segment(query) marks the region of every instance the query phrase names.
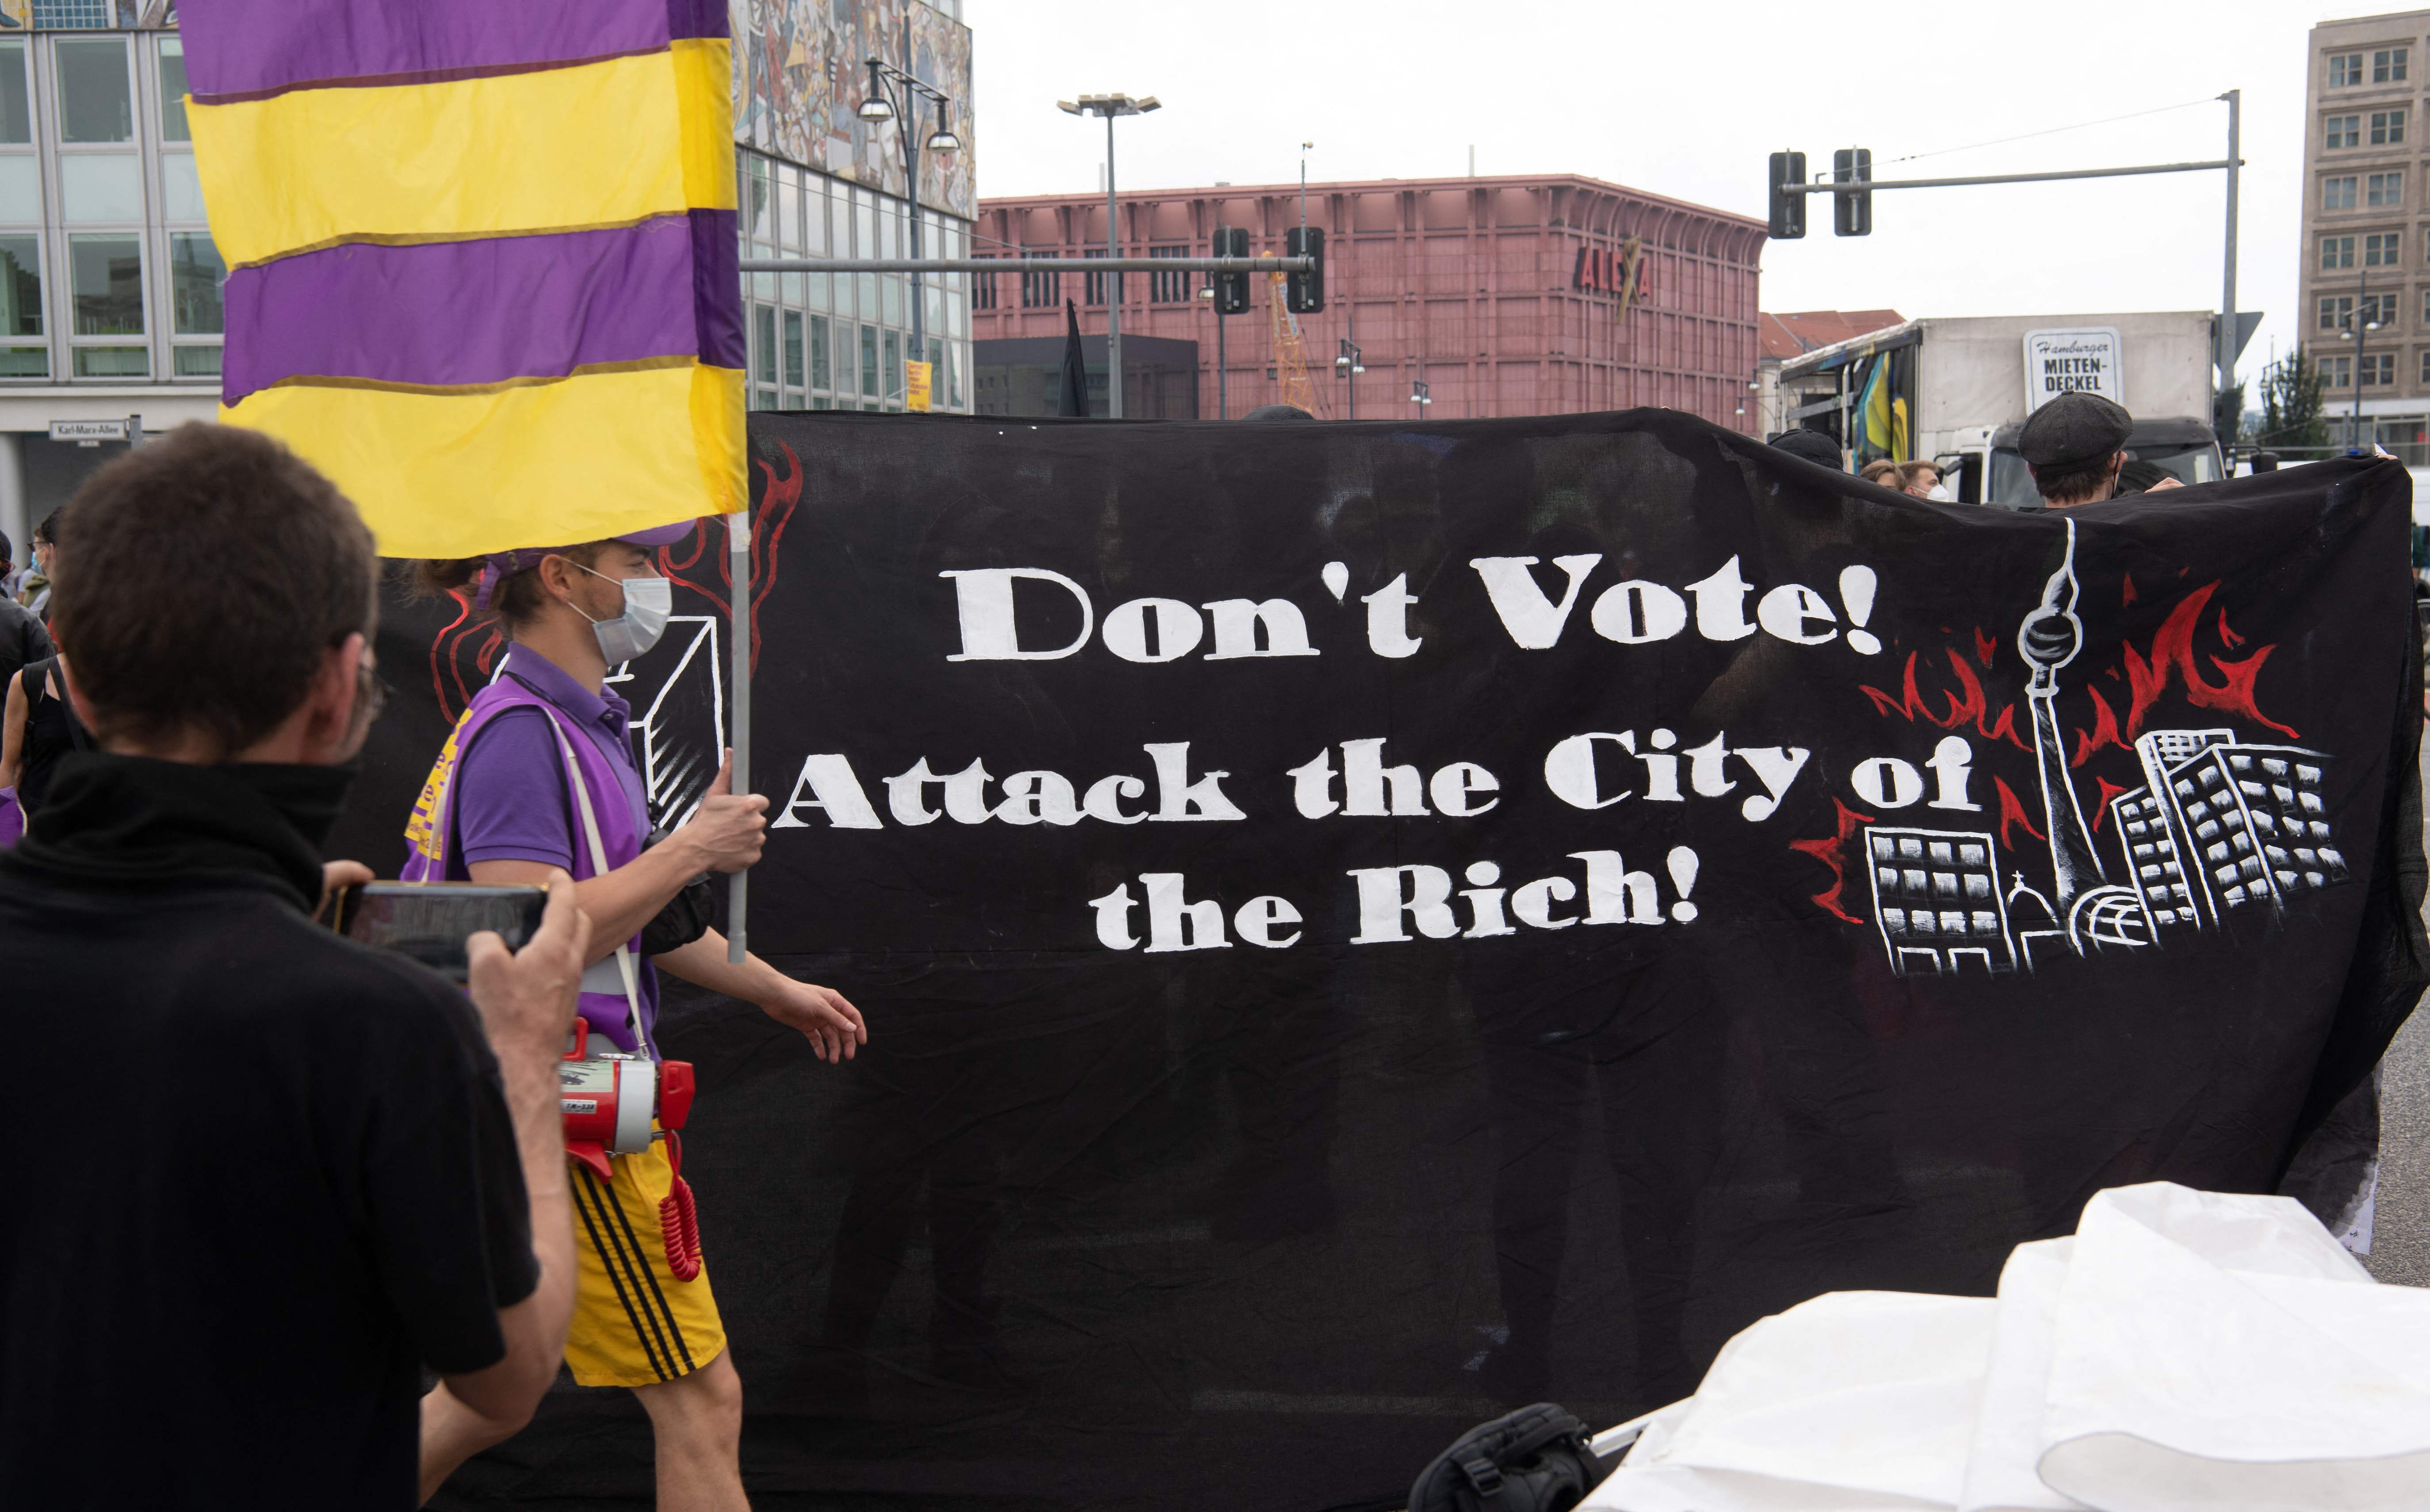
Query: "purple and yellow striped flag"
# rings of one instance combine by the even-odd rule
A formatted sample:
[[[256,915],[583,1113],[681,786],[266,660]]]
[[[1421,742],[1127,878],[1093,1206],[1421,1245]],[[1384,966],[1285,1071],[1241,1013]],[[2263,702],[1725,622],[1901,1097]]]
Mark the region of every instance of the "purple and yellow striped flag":
[[[222,420],[275,433],[338,482],[363,510],[386,556],[447,557],[582,540],[744,507],[743,371],[726,0],[188,0],[180,7],[191,88],[189,113],[211,229],[227,267]]]

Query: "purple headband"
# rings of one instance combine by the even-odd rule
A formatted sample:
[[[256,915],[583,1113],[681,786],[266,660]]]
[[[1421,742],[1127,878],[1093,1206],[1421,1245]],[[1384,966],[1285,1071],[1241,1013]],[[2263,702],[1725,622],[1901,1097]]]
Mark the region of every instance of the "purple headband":
[[[486,555],[474,604],[475,612],[488,612],[496,586],[507,577],[538,565],[545,557],[571,549],[568,545],[534,548],[521,548]],[[628,532],[608,539],[639,546],[654,548],[675,543],[690,534],[695,522],[688,520],[672,524]]]

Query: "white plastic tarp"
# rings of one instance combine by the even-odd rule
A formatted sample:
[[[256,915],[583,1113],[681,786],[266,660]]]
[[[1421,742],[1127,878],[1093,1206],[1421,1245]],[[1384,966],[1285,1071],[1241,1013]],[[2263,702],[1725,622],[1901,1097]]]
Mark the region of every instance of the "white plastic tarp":
[[[1726,1345],[1694,1397],[1656,1416],[1622,1465],[1584,1505],[1601,1512],[2285,1512],[2290,1508],[2365,1512],[2430,1506],[2430,1291],[2381,1287],[2292,1199],[2205,1193],[2158,1183],[2101,1192],[2088,1205],[2075,1237],[2022,1246],[2009,1258],[1996,1300],[1871,1292],[1829,1294],[1750,1327]]]

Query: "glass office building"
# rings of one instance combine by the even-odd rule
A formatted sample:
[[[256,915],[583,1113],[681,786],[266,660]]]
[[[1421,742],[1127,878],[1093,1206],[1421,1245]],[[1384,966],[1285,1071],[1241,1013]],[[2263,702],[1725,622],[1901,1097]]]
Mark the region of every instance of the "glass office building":
[[[745,274],[751,362],[749,402],[751,408],[902,410],[906,392],[905,362],[911,357],[913,275],[906,274]],[[909,258],[912,208],[907,201],[742,147],[741,213],[743,258]],[[967,412],[971,409],[969,280],[965,275],[924,274],[916,278],[924,307],[921,333],[932,366],[932,410]],[[970,222],[923,208],[920,233],[924,259],[969,258]]]

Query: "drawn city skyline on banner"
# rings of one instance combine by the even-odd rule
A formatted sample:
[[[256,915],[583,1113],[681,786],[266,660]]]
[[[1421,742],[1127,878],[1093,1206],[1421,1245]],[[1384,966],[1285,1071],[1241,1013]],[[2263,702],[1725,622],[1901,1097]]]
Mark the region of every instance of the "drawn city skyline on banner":
[[[2300,894],[2353,880],[2331,826],[2322,789],[2328,755],[2294,744],[2247,742],[2229,727],[2154,729],[2138,734],[2132,744],[2146,782],[2105,795],[2118,882],[2088,828],[2056,711],[2060,672],[2084,647],[2083,624],[2076,615],[2075,524],[2068,520],[2064,558],[2018,628],[2017,649],[2031,671],[2026,687],[2039,781],[2040,829],[2047,856],[2007,856],[1991,830],[1943,829],[1868,822],[1861,830],[1876,929],[1898,974],[2030,972],[2058,955],[2142,949],[2224,927],[2239,910],[2264,905],[2274,922]],[[2026,881],[2024,866],[2047,859],[2048,891]],[[1962,738],[1946,738],[1934,764],[1957,758]],[[2003,783],[2002,834],[2018,818]]]

